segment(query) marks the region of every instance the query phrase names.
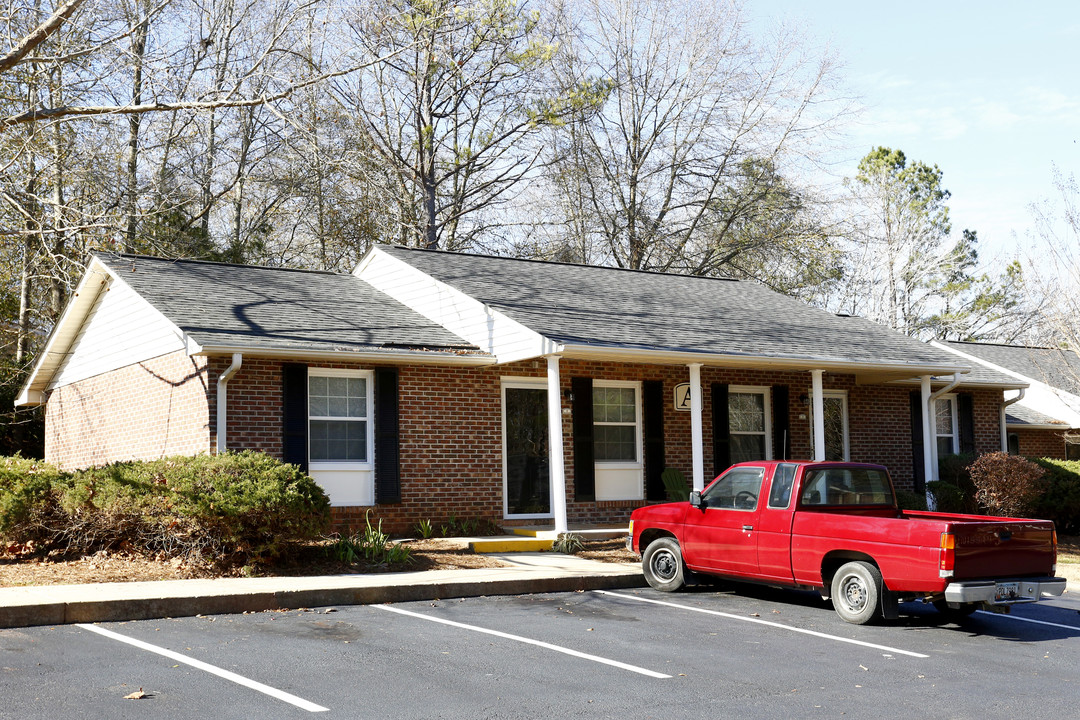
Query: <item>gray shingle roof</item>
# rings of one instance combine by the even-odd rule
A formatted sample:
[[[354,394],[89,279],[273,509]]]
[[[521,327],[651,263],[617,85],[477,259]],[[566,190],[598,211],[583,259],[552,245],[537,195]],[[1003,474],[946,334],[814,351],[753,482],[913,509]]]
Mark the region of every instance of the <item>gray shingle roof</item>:
[[[565,343],[775,358],[821,359],[852,363],[955,366],[970,364],[957,357],[862,318],[839,316],[812,307],[751,282],[632,271],[619,269],[420,250],[394,246],[382,250],[499,311],[546,337]]]
[[[996,344],[967,342],[948,342],[946,344],[964,353],[1065,391],[1080,395],[1080,359],[1075,352],[1053,348],[1016,346]]]
[[[1006,408],[1006,420],[1007,424],[1032,425],[1057,425],[1064,429],[1068,427],[1067,423],[1048,416],[1020,403],[1016,403]]]
[[[476,351],[476,347],[349,274],[306,271],[101,253],[95,256],[165,316],[203,346],[289,351],[384,351],[412,349]]]

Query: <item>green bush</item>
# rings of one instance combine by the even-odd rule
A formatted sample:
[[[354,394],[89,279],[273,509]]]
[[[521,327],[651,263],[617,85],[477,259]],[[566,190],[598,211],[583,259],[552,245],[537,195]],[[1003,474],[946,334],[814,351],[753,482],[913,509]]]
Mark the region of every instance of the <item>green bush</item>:
[[[37,516],[53,507],[53,489],[62,473],[55,467],[40,461],[14,456],[0,458],[0,536],[24,541],[39,538],[33,528]]]
[[[370,509],[365,515],[365,529],[346,536],[336,536],[326,550],[328,556],[340,562],[351,564],[362,562],[366,564],[383,566],[413,563],[409,546],[392,542],[387,534],[383,532],[381,519],[375,527],[370,522]]]
[[[905,510],[912,510],[923,511],[927,510],[925,494],[911,491],[898,489],[895,492],[897,503],[900,509]]]
[[[949,482],[943,481],[932,481],[927,483],[927,487],[935,499],[935,510],[939,512],[952,513],[963,513],[968,512],[965,501],[965,496],[959,487]]]
[[[977,456],[970,454],[952,454],[939,457],[939,481],[928,483],[928,487],[934,495],[940,511],[975,514],[980,513],[981,509],[976,499],[977,490],[971,479],[969,468]],[[947,484],[940,487],[934,487],[940,484]]]
[[[12,483],[13,491],[1,493],[0,507],[11,507],[11,517],[29,516],[35,536],[55,548],[83,552],[123,546],[145,553],[212,561],[219,564],[244,564],[278,557],[295,541],[318,539],[329,525],[329,501],[319,486],[294,466],[281,463],[261,453],[247,452],[214,456],[174,457],[153,461],[134,461],[49,476],[50,492],[27,471],[24,481]],[[23,507],[33,505],[29,513]]]
[[[1080,534],[1080,461],[1056,460],[1043,458],[1031,460],[1046,470],[1045,483],[1046,489],[1036,501],[1034,507],[1034,513],[1037,517],[1053,520],[1057,531],[1064,534]]]

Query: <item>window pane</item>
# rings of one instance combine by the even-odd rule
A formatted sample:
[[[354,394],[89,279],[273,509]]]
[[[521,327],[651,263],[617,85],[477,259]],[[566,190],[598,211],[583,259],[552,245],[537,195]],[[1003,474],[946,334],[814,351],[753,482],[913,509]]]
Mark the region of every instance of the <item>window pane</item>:
[[[953,435],[952,408],[952,399],[945,399],[943,400],[938,400],[936,404],[936,426],[938,435]]]
[[[731,509],[752,510],[756,507],[765,470],[761,468],[736,468],[728,472],[706,489],[702,496],[702,501],[706,507]]]
[[[759,393],[732,393],[729,397],[729,418],[730,430],[734,432],[764,432],[765,426],[764,395]]]
[[[309,398],[309,416],[324,416],[328,415],[328,398],[324,396],[310,395]]]
[[[823,405],[824,424],[825,434],[825,461],[841,461],[846,459],[844,455],[844,402],[841,398],[825,397]]]
[[[804,481],[801,501],[802,505],[881,505],[894,503],[887,476],[880,471],[865,469],[826,469],[809,471]]]
[[[937,449],[939,458],[953,453],[953,439],[951,436],[937,437]]]
[[[626,461],[633,462],[637,460],[636,453],[636,430],[634,426],[602,426],[594,426],[594,445],[595,461]]]
[[[593,393],[594,411],[594,422],[624,422],[631,423],[636,422],[635,401],[636,392],[634,388],[604,387],[594,387]]]
[[[337,421],[311,420],[309,432],[310,461],[338,461],[367,462],[366,444],[367,427],[365,421]]]
[[[765,459],[765,435],[732,435],[730,439],[731,459],[732,464],[748,461],[761,460]]]

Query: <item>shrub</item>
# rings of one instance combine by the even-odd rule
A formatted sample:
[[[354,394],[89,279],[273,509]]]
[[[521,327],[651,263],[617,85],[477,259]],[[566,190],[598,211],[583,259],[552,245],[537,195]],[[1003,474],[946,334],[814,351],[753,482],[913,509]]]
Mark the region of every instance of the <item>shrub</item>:
[[[895,492],[897,503],[900,509],[905,510],[910,510],[923,511],[927,510],[925,494],[915,492],[906,490],[896,490]]]
[[[55,511],[53,489],[62,473],[56,467],[40,461],[15,456],[0,458],[0,536],[10,539],[22,541],[41,539],[41,530],[37,528],[41,516]]]
[[[584,549],[584,542],[582,537],[576,533],[568,532],[559,534],[553,543],[552,550],[559,553],[573,555]]]
[[[928,487],[934,495],[938,505],[938,509],[944,512],[979,513],[980,508],[976,498],[976,489],[971,479],[969,467],[976,458],[973,454],[950,454],[939,457],[939,483],[945,483],[949,487],[935,487],[936,483],[928,483]]]
[[[935,499],[935,510],[939,512],[952,513],[963,513],[968,512],[965,501],[965,496],[959,487],[949,482],[943,481],[932,481],[927,483],[927,487]]]
[[[969,466],[971,479],[976,489],[976,500],[992,514],[1021,517],[1032,513],[1033,504],[1046,485],[1041,481],[1046,470],[1024,458],[999,452],[982,455]]]
[[[1032,460],[1047,472],[1045,483],[1046,489],[1035,502],[1035,513],[1038,517],[1053,520],[1058,531],[1065,534],[1080,534],[1080,461],[1053,460],[1044,458]]]
[[[370,522],[370,509],[365,515],[365,528],[347,536],[338,536],[327,548],[327,554],[338,561],[350,564],[361,562],[374,565],[386,565],[411,563],[410,548],[402,544],[390,542],[389,536],[382,531],[382,521],[375,527]]]

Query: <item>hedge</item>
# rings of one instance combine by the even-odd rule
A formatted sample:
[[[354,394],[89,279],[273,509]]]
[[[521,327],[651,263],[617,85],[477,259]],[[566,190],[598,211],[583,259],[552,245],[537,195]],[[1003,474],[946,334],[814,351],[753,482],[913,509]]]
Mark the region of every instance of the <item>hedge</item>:
[[[1045,490],[1035,502],[1035,514],[1039,517],[1053,520],[1059,533],[1076,535],[1080,533],[1080,461],[1072,461],[1034,458],[1031,460],[1046,470],[1044,478]]]
[[[246,452],[118,463],[65,474],[41,463],[34,467],[7,458],[12,469],[0,488],[0,535],[16,543],[33,539],[55,549],[77,552],[123,547],[147,554],[228,564],[270,560],[284,553],[291,543],[318,538],[329,526],[329,500],[318,485],[293,465],[284,464],[260,453]]]

